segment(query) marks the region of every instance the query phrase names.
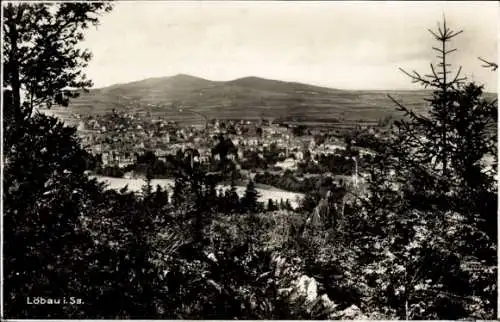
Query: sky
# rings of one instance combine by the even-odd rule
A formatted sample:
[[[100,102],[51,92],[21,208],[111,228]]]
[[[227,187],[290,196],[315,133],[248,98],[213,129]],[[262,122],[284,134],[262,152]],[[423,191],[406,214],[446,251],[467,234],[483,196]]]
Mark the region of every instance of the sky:
[[[428,63],[437,62],[432,46],[439,45],[427,29],[436,29],[444,14],[448,25],[451,29],[464,31],[449,46],[458,50],[449,56],[451,63],[463,65],[464,74],[473,80],[483,84],[490,91],[498,91],[498,74],[482,67],[478,55],[498,63],[499,23],[499,6],[497,2],[341,2],[313,1],[305,2],[229,1],[139,2],[128,1],[116,3],[112,12],[103,16],[98,27],[90,29],[82,46],[92,51],[93,58],[86,71],[96,88],[148,78],[187,74],[212,80],[223,81],[250,76],[306,83],[342,89],[413,89],[417,88],[398,68],[420,71],[423,75],[431,71]]]

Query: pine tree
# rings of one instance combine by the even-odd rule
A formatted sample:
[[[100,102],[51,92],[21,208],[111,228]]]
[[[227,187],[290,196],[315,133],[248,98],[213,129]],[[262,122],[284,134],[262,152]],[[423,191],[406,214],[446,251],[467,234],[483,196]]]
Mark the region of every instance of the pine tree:
[[[227,211],[230,212],[240,212],[241,209],[240,198],[237,192],[235,181],[236,180],[231,180],[231,184],[230,188],[227,192],[226,198],[227,202]]]
[[[408,118],[397,123],[399,134],[394,145],[394,151],[400,165],[413,170],[413,184],[420,188],[414,194],[414,205],[420,203],[423,198],[439,207],[449,207],[460,212],[479,207],[478,203],[483,203],[477,192],[482,195],[495,189],[493,176],[483,172],[483,166],[480,162],[486,155],[497,155],[496,147],[497,139],[496,127],[497,113],[496,100],[490,103],[484,98],[483,87],[472,83],[465,83],[465,78],[460,76],[461,66],[454,77],[450,77],[450,66],[447,56],[456,50],[447,48],[448,43],[462,31],[455,32],[448,28],[445,20],[437,33],[431,31],[432,35],[440,42],[440,48],[432,48],[437,51],[441,60],[436,69],[431,63],[431,75],[423,76],[416,72],[411,73],[405,72],[415,82],[434,89],[432,98],[427,99],[430,108],[428,116],[420,115],[410,110],[400,103],[393,99],[401,111],[405,112]],[[461,201],[467,200],[466,205]]]
[[[165,188],[165,191],[159,184],[156,186],[156,190],[152,194],[151,202],[154,206],[157,209],[161,209],[169,203],[168,198],[168,192]]]
[[[310,192],[312,193],[306,193],[304,197],[301,201],[300,204],[300,208],[302,212],[306,212],[308,213],[312,212],[318,203],[320,199],[320,197],[318,193]],[[286,203],[284,207],[286,210]]]
[[[257,191],[254,183],[252,179],[247,184],[244,196],[242,199],[241,203],[243,208],[245,212],[249,212],[254,213],[259,211],[259,205],[258,201],[259,195]]]
[[[493,283],[496,279],[487,267],[496,263],[495,247],[496,241],[490,236],[496,236],[496,220],[490,213],[496,213],[496,194],[491,193],[496,189],[491,175],[486,175],[480,161],[487,154],[496,155],[496,136],[490,127],[495,125],[497,109],[496,102],[487,102],[484,98],[482,88],[460,76],[461,68],[452,76],[448,57],[455,49],[448,49],[449,42],[462,32],[451,31],[444,20],[437,32],[430,31],[441,46],[432,48],[438,52],[440,61],[437,67],[431,64],[431,73],[427,75],[402,70],[415,82],[433,90],[431,98],[425,100],[430,107],[426,115],[416,113],[391,97],[399,110],[404,112],[406,117],[395,123],[394,131],[384,138],[385,148],[375,159],[371,169],[370,188],[370,199],[364,232],[377,236],[374,246],[385,242],[391,254],[397,255],[392,260],[392,272],[398,266],[402,275],[394,274],[387,283],[397,296],[390,296],[390,301],[402,317],[420,319],[432,316],[454,319],[474,314],[464,298],[472,288],[481,299],[483,316],[495,316],[496,306],[490,304],[492,295],[476,286],[477,282],[467,278],[461,267],[472,257],[479,258],[484,261],[482,283]],[[437,294],[441,302],[426,296],[415,288],[417,284],[431,294]],[[418,313],[415,308],[424,306],[425,310]],[[382,261],[373,265],[384,265]],[[398,278],[401,284],[394,283]]]
[[[174,185],[173,192],[171,197],[173,201],[171,201],[174,206],[180,206],[185,200],[185,193],[184,195],[186,183],[182,178],[177,177],[174,181]]]
[[[284,210],[286,209],[286,205],[283,199],[281,197],[279,204],[279,208],[280,210]]]
[[[150,166],[147,167],[146,176],[146,182],[144,186],[142,188],[142,194],[144,199],[147,200],[151,197],[153,193],[152,180],[153,178]]]
[[[211,211],[215,211],[215,210],[218,206],[218,200],[219,200],[217,195],[216,184],[215,178],[212,176],[206,176],[203,185],[203,196],[205,207]]]
[[[274,203],[272,199],[268,199],[267,210],[268,212],[272,212],[278,210],[278,208]]]

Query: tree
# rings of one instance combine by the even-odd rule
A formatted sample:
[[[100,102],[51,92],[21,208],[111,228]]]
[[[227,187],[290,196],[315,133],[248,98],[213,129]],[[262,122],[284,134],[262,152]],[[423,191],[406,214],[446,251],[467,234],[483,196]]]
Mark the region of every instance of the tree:
[[[489,267],[496,266],[496,230],[496,219],[490,215],[496,212],[496,190],[493,178],[494,171],[488,175],[480,161],[488,154],[496,155],[496,136],[490,128],[495,124],[497,111],[496,102],[487,102],[483,97],[482,87],[472,83],[466,83],[466,79],[460,76],[460,70],[452,77],[447,56],[456,50],[448,48],[448,42],[461,33],[450,30],[444,21],[437,32],[430,31],[441,46],[432,48],[438,52],[440,62],[437,67],[431,64],[431,73],[424,76],[415,71],[411,73],[404,71],[413,81],[433,90],[427,115],[415,113],[391,97],[397,108],[405,113],[406,117],[395,123],[395,130],[384,138],[385,150],[375,157],[370,180],[370,201],[365,213],[358,217],[365,218],[364,239],[369,249],[359,257],[370,256],[375,259],[365,267],[369,279],[377,280],[376,287],[383,291],[377,295],[373,294],[373,298],[381,301],[376,305],[388,305],[402,318],[411,319],[439,318],[450,319],[465,317],[487,318],[497,316],[492,293],[494,287],[481,289],[479,285],[495,285],[496,277]],[[480,267],[481,283],[465,269],[472,257],[484,262]],[[394,273],[382,277],[375,272],[381,267]],[[475,292],[476,298],[468,297]]]
[[[420,184],[419,190],[427,186],[441,195],[432,197],[434,202],[447,207],[451,202],[453,210],[462,211],[468,206],[459,201],[466,200],[473,201],[472,206],[477,207],[478,192],[483,195],[494,190],[494,177],[483,172],[480,162],[486,155],[497,155],[496,147],[497,137],[496,128],[497,112],[496,101],[488,102],[483,96],[483,87],[472,83],[464,83],[465,78],[460,77],[461,67],[453,78],[449,78],[450,66],[447,62],[447,55],[456,50],[447,48],[448,42],[461,33],[450,30],[447,26],[445,20],[438,33],[431,32],[441,44],[440,48],[434,48],[442,58],[438,66],[442,70],[438,71],[431,63],[431,75],[423,76],[416,72],[412,74],[405,72],[415,82],[434,89],[433,97],[427,100],[430,105],[429,116],[418,115],[393,99],[401,111],[405,112],[408,118],[397,123],[397,127],[401,134],[397,138],[395,149],[399,162],[419,172],[414,174],[415,184]],[[428,165],[429,171],[424,170],[421,165]],[[422,193],[416,193],[415,197],[423,197]]]
[[[301,199],[299,207],[300,211],[308,213],[312,212],[321,198],[321,196],[319,192],[312,191],[314,192],[309,192],[305,194],[304,198]]]
[[[23,122],[19,128],[20,135],[13,137],[11,132],[7,133],[4,143],[5,150],[4,187],[3,193],[4,209],[4,236],[5,312],[7,317],[49,317],[56,318],[85,316],[85,309],[76,310],[67,305],[52,307],[27,305],[25,294],[39,293],[47,297],[60,297],[66,294],[82,298],[91,284],[85,280],[90,254],[95,254],[93,242],[83,227],[80,220],[92,212],[94,201],[99,199],[103,188],[94,181],[89,181],[85,173],[85,152],[78,143],[74,128],[66,127],[57,119],[36,113],[34,117]]]
[[[267,211],[272,212],[278,210],[278,208],[274,203],[272,199],[268,199],[267,210]]]
[[[256,130],[256,134],[258,137],[262,137],[263,133],[263,131],[261,127],[257,127]]]
[[[3,8],[3,27],[4,37],[3,41],[4,85],[12,90],[12,108],[17,118],[30,117],[34,107],[49,106],[55,104],[68,105],[68,98],[75,97],[77,93],[66,89],[85,89],[92,85],[91,81],[87,80],[82,70],[91,58],[91,53],[87,50],[81,50],[77,46],[84,38],[84,31],[92,25],[96,26],[100,15],[111,10],[109,3],[21,3],[17,4],[9,3]]]
[[[131,192],[117,193],[113,191],[107,191],[97,203],[89,210],[90,214],[85,219],[85,228],[93,238],[94,246],[94,252],[87,257],[87,268],[88,276],[86,282],[91,286],[86,289],[85,302],[92,308],[86,317],[113,318],[153,317],[157,316],[158,309],[165,301],[165,296],[161,294],[162,290],[160,268],[157,263],[159,256],[165,257],[169,252],[168,245],[162,245],[160,254],[155,247],[154,238],[159,232],[154,224],[154,215],[158,216],[161,212],[161,205],[151,202],[151,195],[142,198]]]
[[[229,190],[226,190],[225,197],[226,203],[225,201],[226,207],[226,211],[229,212],[239,212],[240,210],[240,200],[236,187],[235,180],[231,180],[231,185]]]
[[[242,208],[247,212],[251,212],[254,213],[259,211],[259,201],[258,203],[259,194],[257,190],[253,181],[254,180],[250,180],[247,185],[246,188],[245,193],[241,201]]]
[[[206,175],[205,178],[204,191],[204,195],[203,195],[205,207],[211,211],[215,211],[216,209],[219,205],[219,199],[218,197],[216,188],[217,184],[217,178],[214,176],[210,175]]]
[[[164,189],[159,185],[157,185],[156,190],[153,195],[152,202],[154,204],[161,208],[169,204],[169,197],[168,190]]]
[[[322,135],[314,135],[314,142],[319,146],[325,143],[326,139],[326,137],[323,133]]]
[[[215,155],[219,155],[221,162],[222,163],[226,162],[228,154],[233,154],[236,152],[236,148],[233,142],[228,138],[224,138],[224,136],[223,135],[219,135],[218,139],[218,143],[216,144],[212,150],[212,154]]]
[[[283,199],[281,197],[279,204],[279,208],[280,210],[284,210],[286,209],[286,205]]]
[[[97,24],[97,15],[110,9],[105,3],[23,4],[7,4],[4,13],[4,79],[8,89],[4,106],[10,121],[5,128],[4,211],[5,236],[4,253],[7,259],[4,266],[7,282],[5,286],[7,317],[56,318],[99,316],[146,316],[153,312],[153,284],[157,275],[149,262],[149,248],[147,238],[149,229],[147,209],[129,194],[123,195],[123,213],[103,192],[102,186],[86,177],[86,153],[81,147],[74,128],[66,127],[56,119],[32,112],[34,107],[49,106],[54,103],[65,105],[74,93],[65,91],[66,87],[83,88],[90,85],[81,72],[91,54],[76,47],[83,38],[83,32],[90,24]],[[98,212],[99,224],[106,217],[116,218],[124,214],[130,215],[121,228],[125,228],[125,247],[118,251],[111,245],[117,240],[103,238],[101,231],[91,229],[92,219]],[[28,306],[24,294],[42,294],[48,297],[77,296],[83,298],[88,305],[75,310],[75,306]],[[102,305],[111,298],[116,299],[119,294],[121,298],[119,306],[111,307]],[[122,229],[112,229],[113,234],[119,234]]]
[[[296,136],[304,136],[307,132],[307,127],[304,125],[297,125],[292,128],[292,133]]]
[[[145,155],[140,156],[138,160],[138,163],[142,163],[153,166],[152,165],[157,161],[157,158],[154,152],[152,151],[147,151],[143,154]]]
[[[289,199],[286,199],[285,203],[284,204],[284,208],[282,209],[287,210],[293,210],[293,208],[291,204]]]

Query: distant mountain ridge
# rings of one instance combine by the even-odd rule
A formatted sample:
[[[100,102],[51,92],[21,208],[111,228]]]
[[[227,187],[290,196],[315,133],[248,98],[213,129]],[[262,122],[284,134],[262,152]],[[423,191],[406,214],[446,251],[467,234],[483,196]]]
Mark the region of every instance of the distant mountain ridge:
[[[98,114],[108,112],[114,109],[135,112],[146,112],[156,117],[188,122],[200,122],[199,112],[209,118],[229,119],[283,118],[312,119],[336,119],[344,121],[375,121],[390,115],[396,115],[394,103],[389,100],[386,93],[389,93],[411,108],[421,110],[425,108],[424,98],[429,96],[430,91],[390,91],[344,90],[292,82],[268,79],[251,76],[228,81],[214,81],[184,74],[180,74],[173,76],[151,78],[94,89],[73,100],[70,105],[72,112],[84,114]],[[172,108],[172,102],[184,108],[184,113]]]

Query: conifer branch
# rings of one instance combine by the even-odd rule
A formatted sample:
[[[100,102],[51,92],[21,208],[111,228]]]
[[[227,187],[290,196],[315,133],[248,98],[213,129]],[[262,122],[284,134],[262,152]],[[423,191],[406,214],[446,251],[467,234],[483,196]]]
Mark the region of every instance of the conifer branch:
[[[432,63],[430,64],[431,70],[432,72],[435,79],[435,80],[439,82],[439,77],[435,69],[433,64]]]
[[[462,33],[463,31],[464,30],[460,30],[460,31],[453,33],[448,36],[450,39]]]
[[[417,114],[400,103],[394,98],[389,94],[388,93],[388,97],[397,105],[398,110],[402,111],[403,112],[412,119],[416,121],[420,124],[426,124],[430,121],[423,116]]]
[[[440,39],[440,35],[439,37],[435,32],[430,29],[427,30],[438,40]]]
[[[454,79],[448,84],[451,85],[455,83],[461,82],[461,81],[465,80],[465,77],[459,78],[460,75],[462,70],[462,66],[459,66],[459,68]]]
[[[493,70],[491,71],[496,71],[498,68],[498,64],[493,62],[488,61],[480,57],[477,58],[485,64],[481,66],[487,68],[491,68]]]
[[[413,73],[413,75],[408,72],[402,68],[399,68],[400,72],[401,71],[410,78],[411,78],[413,84],[414,83],[421,83],[425,86],[424,87],[432,86],[433,84],[431,81],[427,80],[421,76],[418,72],[414,71],[412,71]]]
[[[442,49],[441,48],[433,47],[431,48],[436,51],[437,51],[442,54],[444,53]]]

